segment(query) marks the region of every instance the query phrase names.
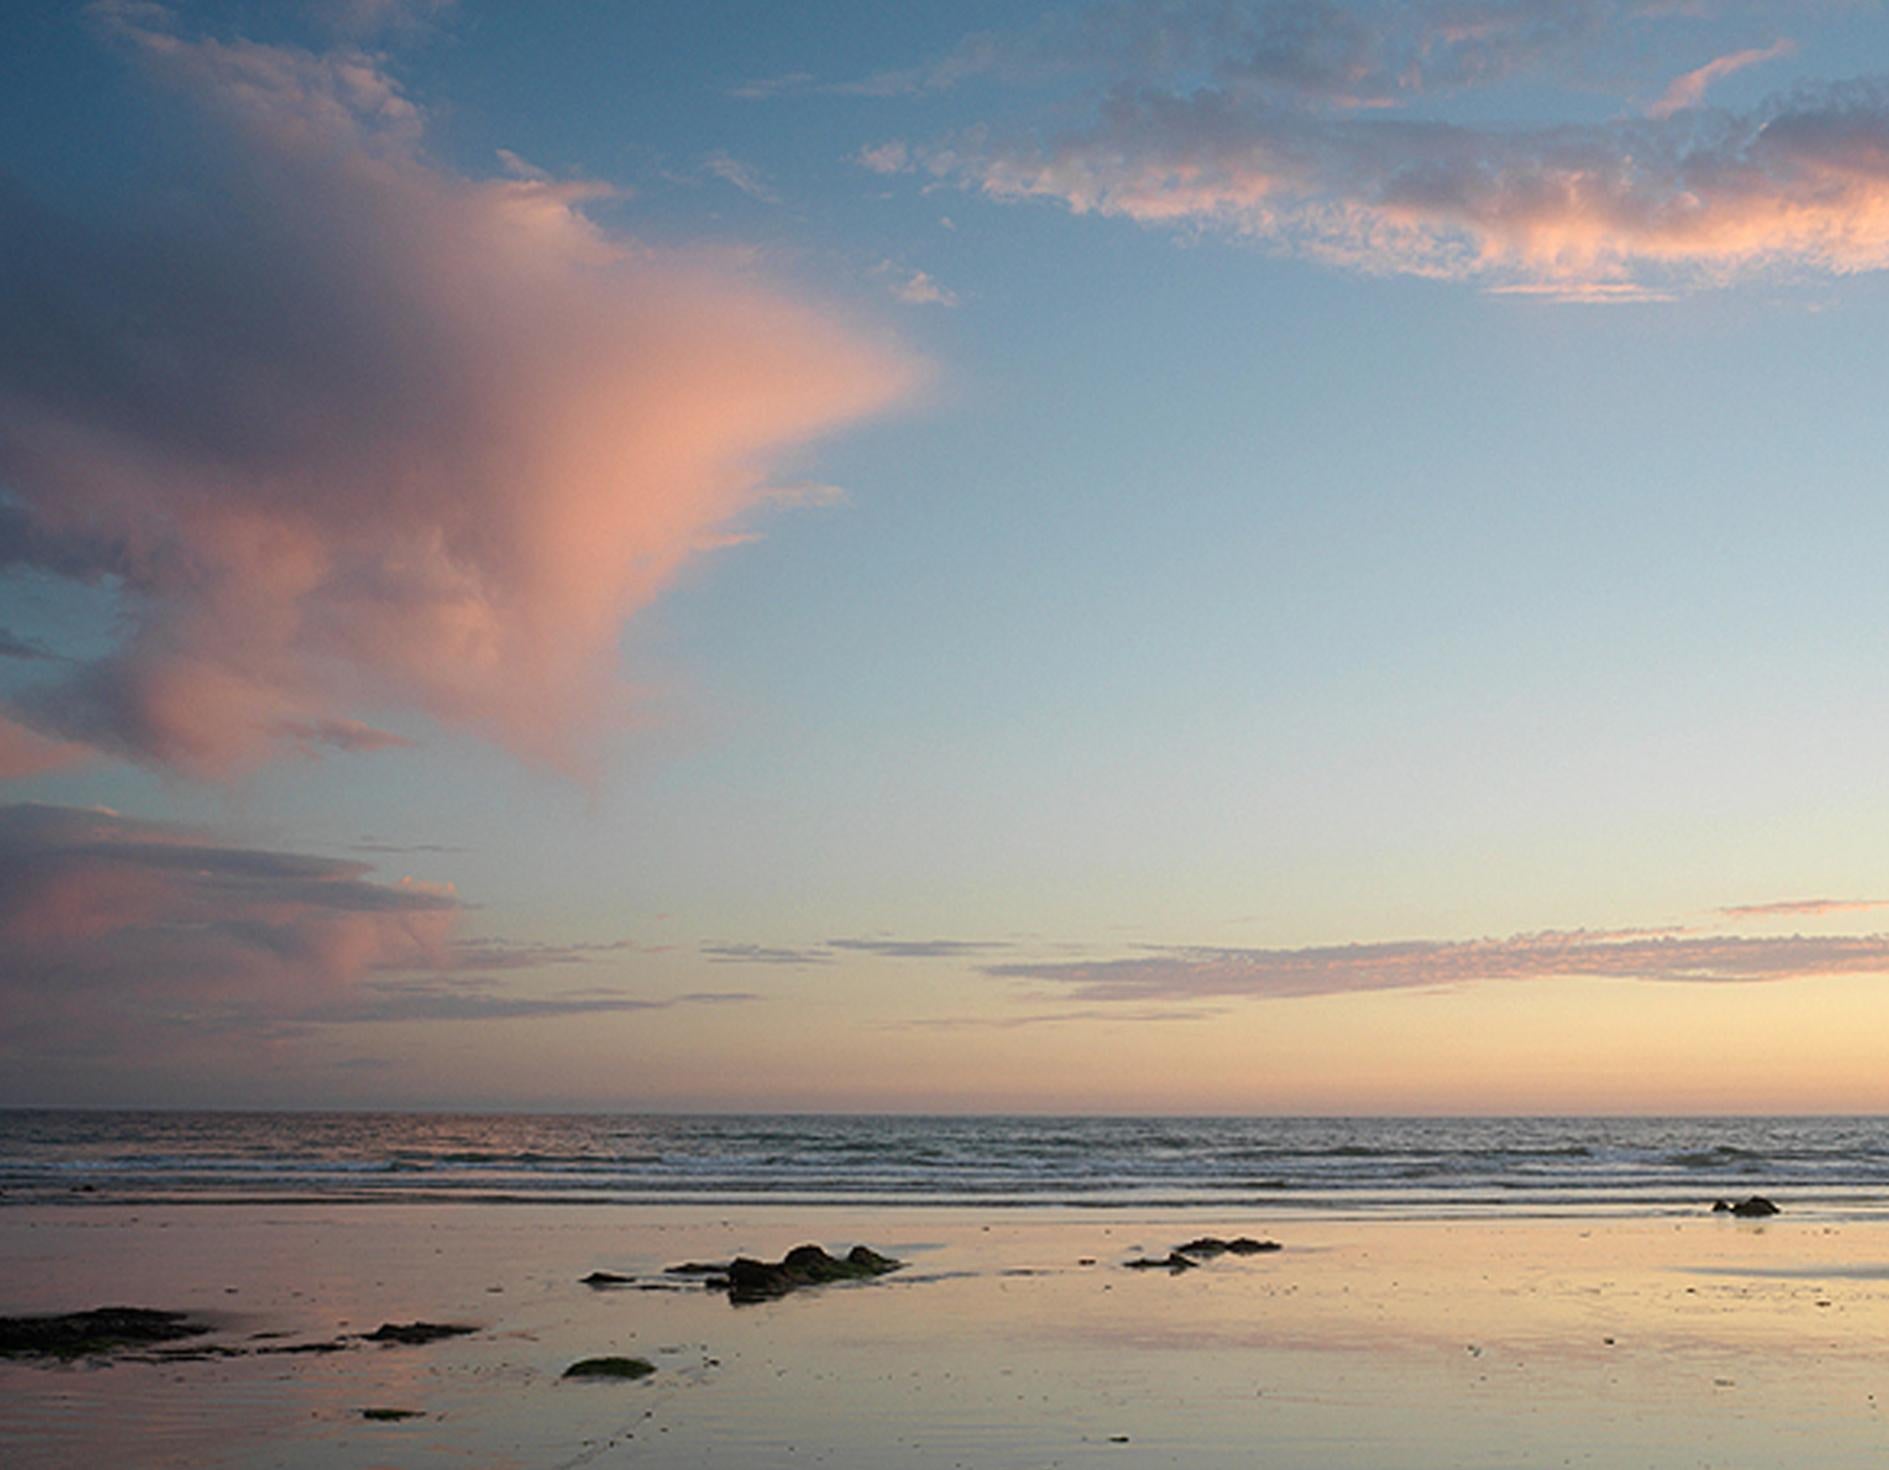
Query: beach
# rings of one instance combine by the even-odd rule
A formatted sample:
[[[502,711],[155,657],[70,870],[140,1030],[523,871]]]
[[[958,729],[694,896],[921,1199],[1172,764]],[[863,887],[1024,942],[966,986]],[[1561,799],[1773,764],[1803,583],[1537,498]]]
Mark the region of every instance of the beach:
[[[1876,1465],[1889,1456],[1889,1223],[1815,1214],[1750,1222],[1711,1215],[1365,1219],[1338,1213],[945,1208],[102,1203],[0,1210],[4,1313],[67,1311],[106,1304],[188,1310],[239,1356],[161,1361],[0,1362],[0,1436],[9,1466],[717,1466],[1225,1465],[1403,1467]],[[799,1243],[867,1244],[909,1264],[878,1280],[820,1286],[749,1306],[663,1270],[683,1261],[778,1255]],[[1178,1274],[1123,1266],[1205,1234],[1278,1239],[1280,1252],[1216,1258]],[[472,1335],[420,1346],[366,1344],[348,1335],[415,1320],[476,1326]],[[563,1381],[571,1362],[604,1353],[645,1357],[657,1371],[638,1382]],[[258,1347],[340,1341],[336,1352],[260,1354]],[[595,1270],[632,1278],[607,1290],[581,1284]]]

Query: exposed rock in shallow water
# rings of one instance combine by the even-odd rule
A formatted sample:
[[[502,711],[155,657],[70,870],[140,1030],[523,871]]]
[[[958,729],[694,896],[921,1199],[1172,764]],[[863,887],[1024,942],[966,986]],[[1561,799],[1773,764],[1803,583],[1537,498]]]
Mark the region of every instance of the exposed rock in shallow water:
[[[387,1344],[420,1345],[477,1332],[477,1327],[465,1325],[428,1323],[423,1321],[406,1324],[385,1323],[373,1332],[361,1335],[363,1340]]]
[[[629,1276],[602,1270],[596,1270],[580,1280],[582,1284],[595,1288],[603,1288],[634,1284],[634,1278]]]
[[[648,1376],[657,1370],[653,1364],[643,1358],[616,1356],[602,1356],[580,1360],[566,1369],[563,1378],[633,1380]]]
[[[687,1263],[666,1268],[671,1275],[700,1275],[709,1289],[726,1289],[733,1303],[747,1303],[777,1298],[800,1288],[838,1281],[867,1279],[898,1270],[905,1264],[860,1245],[853,1248],[844,1258],[835,1258],[818,1245],[807,1244],[791,1249],[779,1262],[767,1262],[741,1256],[726,1264]]]
[[[423,1411],[394,1408],[369,1407],[360,1410],[361,1417],[366,1420],[376,1422],[397,1422],[424,1417]]]
[[[47,1356],[67,1359],[105,1354],[125,1348],[170,1342],[211,1332],[209,1325],[192,1320],[183,1312],[121,1307],[108,1307],[67,1314],[0,1318],[0,1356]]]
[[[1283,1248],[1279,1242],[1243,1237],[1224,1239],[1213,1237],[1201,1237],[1175,1248],[1178,1253],[1189,1257],[1211,1258],[1230,1253],[1241,1256],[1279,1251]]]
[[[1139,1270],[1166,1269],[1171,1274],[1179,1274],[1184,1271],[1198,1268],[1200,1263],[1177,1251],[1171,1253],[1165,1258],[1144,1257],[1130,1260],[1123,1263],[1125,1268]]]
[[[1767,1198],[1754,1195],[1731,1206],[1730,1213],[1740,1218],[1764,1218],[1781,1213],[1780,1207]]]

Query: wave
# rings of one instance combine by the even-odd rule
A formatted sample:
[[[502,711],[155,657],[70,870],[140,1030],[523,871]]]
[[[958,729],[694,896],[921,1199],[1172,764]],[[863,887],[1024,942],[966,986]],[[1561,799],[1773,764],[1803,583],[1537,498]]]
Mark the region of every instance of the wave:
[[[1128,1119],[370,1115],[0,1113],[0,1203],[269,1199],[600,1202],[871,1201],[904,1206],[987,1201],[1103,1210],[1179,1202],[1204,1208],[1376,1208],[1375,1200],[1423,1201],[1425,1208],[1581,1206],[1631,1198],[1654,1212],[1737,1186],[1809,1201],[1874,1197],[1889,1211],[1889,1122],[1879,1119]]]

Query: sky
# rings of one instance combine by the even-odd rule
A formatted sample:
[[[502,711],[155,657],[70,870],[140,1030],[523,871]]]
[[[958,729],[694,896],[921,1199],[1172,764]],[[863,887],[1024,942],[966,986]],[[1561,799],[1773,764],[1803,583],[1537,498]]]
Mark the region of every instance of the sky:
[[[1889,809],[1884,352],[1889,336],[1889,14],[1878,0],[1111,0],[1083,5],[260,3],[16,2],[0,35],[0,1105],[1242,1113],[1889,1112]]]

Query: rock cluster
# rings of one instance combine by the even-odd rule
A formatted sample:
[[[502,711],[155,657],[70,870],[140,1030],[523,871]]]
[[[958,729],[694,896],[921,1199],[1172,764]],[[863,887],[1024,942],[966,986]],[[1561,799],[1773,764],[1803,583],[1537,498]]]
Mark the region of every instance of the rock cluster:
[[[184,1312],[122,1307],[106,1307],[65,1314],[0,1318],[0,1356],[46,1356],[70,1359],[103,1354],[126,1348],[141,1347],[203,1335],[211,1330],[208,1325],[191,1320]]]
[[[905,1263],[879,1254],[864,1245],[855,1246],[844,1258],[836,1258],[816,1244],[796,1246],[776,1263],[741,1256],[724,1265],[691,1262],[667,1268],[667,1274],[700,1276],[710,1289],[725,1289],[735,1304],[775,1299],[803,1287],[880,1276],[901,1268]]]

